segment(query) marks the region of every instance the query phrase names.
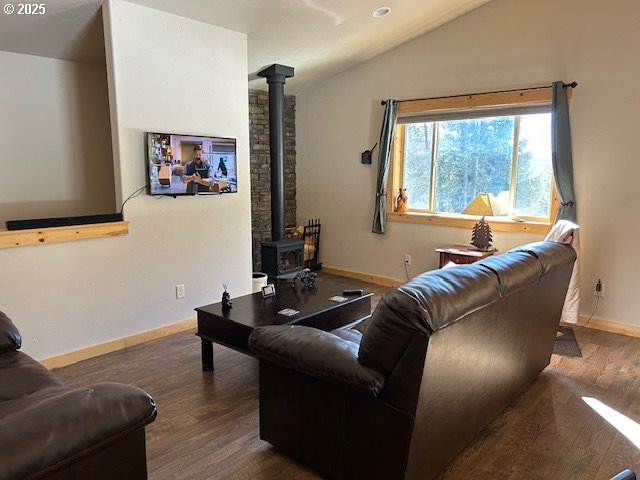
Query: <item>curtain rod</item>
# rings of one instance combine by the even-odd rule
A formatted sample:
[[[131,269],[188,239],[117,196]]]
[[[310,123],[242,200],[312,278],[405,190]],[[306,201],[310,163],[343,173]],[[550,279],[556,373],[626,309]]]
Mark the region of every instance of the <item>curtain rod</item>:
[[[535,87],[523,89],[517,89],[505,90],[489,92],[485,92],[474,94],[453,95],[449,96],[437,97],[414,99],[406,101],[410,101],[431,100],[435,98],[441,99],[448,98],[453,98],[466,97],[474,95],[496,94],[499,93],[507,93],[523,91],[534,90],[545,88],[550,88],[547,86],[542,86],[540,87]],[[564,88],[576,88],[578,85],[578,83],[574,81],[570,83],[564,83]],[[387,101],[382,99],[381,105],[386,105]]]

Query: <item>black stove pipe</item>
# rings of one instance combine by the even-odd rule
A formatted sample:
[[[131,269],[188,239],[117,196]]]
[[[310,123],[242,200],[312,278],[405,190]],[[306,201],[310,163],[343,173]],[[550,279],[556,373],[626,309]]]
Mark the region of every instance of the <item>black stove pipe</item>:
[[[269,118],[271,173],[271,202],[272,224],[272,241],[278,241],[283,240],[285,235],[284,177],[284,86],[286,79],[294,76],[294,68],[278,64],[274,64],[257,73],[257,75],[266,78],[269,88]]]

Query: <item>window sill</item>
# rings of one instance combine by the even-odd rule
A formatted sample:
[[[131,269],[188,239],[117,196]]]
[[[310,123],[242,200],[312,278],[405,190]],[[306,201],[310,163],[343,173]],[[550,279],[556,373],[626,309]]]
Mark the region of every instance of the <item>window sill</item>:
[[[65,242],[87,239],[125,235],[129,233],[128,227],[129,223],[128,221],[58,227],[37,229],[15,230],[10,231],[6,230],[0,231],[0,248],[5,248]]]
[[[470,217],[459,215],[449,215],[409,212],[403,213],[393,212],[386,215],[387,220],[392,222],[394,221],[408,223],[445,226],[449,227],[471,229],[479,221],[480,217]],[[524,221],[517,221],[496,217],[487,217],[486,219],[490,224],[492,231],[498,231],[541,234],[546,235],[551,228],[551,224],[542,222]]]

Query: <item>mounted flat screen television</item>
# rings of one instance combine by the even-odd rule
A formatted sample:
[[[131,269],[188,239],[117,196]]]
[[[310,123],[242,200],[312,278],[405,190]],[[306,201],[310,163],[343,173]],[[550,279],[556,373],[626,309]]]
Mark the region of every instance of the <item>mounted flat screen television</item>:
[[[236,139],[229,138],[146,132],[146,159],[149,182],[148,193],[152,195],[168,195],[172,196],[183,195],[237,193],[236,152]]]

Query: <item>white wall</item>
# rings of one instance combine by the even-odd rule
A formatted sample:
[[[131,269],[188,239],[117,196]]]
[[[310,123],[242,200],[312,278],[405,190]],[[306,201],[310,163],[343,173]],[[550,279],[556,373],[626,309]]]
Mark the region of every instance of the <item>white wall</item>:
[[[184,320],[195,316],[194,307],[221,300],[222,281],[227,283],[233,296],[249,293],[251,286],[251,248],[246,41],[245,35],[122,1],[110,1],[104,5],[107,60],[118,192],[125,196],[146,183],[143,131],[159,131],[237,137],[238,180],[239,193],[219,196],[164,198],[160,200],[144,195],[131,200],[125,208],[125,219],[130,221],[130,234],[126,236],[31,247],[0,250],[3,291],[2,310],[15,320],[24,337],[24,351],[39,359]],[[186,285],[186,299],[175,300],[175,284]],[[194,338],[194,348],[199,348],[198,340]]]
[[[359,153],[377,142],[383,110],[380,98],[408,99],[550,85],[553,80],[577,81],[571,109],[575,180],[582,247],[581,282],[584,291],[581,312],[588,315],[595,305],[592,291],[597,277],[607,286],[596,316],[623,323],[640,325],[640,301],[635,293],[640,273],[640,262],[632,247],[640,235],[640,207],[636,200],[639,176],[637,118],[640,107],[640,66],[636,51],[640,41],[640,2],[633,0],[600,1],[596,0],[496,0],[432,32],[310,88],[297,96],[297,186],[299,223],[310,217],[322,219],[321,259],[326,265],[403,279],[403,253],[413,255],[412,274],[438,267],[434,249],[441,245],[470,242],[470,230],[388,222],[386,235],[371,234],[377,160],[371,166],[361,165]],[[494,244],[502,251],[525,242],[540,240],[543,236],[494,232]]]
[[[2,148],[0,159],[0,225],[3,229],[5,220],[115,212],[113,169],[106,75],[105,67],[0,51],[0,62],[3,66],[0,78],[0,103],[3,113],[0,117],[0,137]]]

